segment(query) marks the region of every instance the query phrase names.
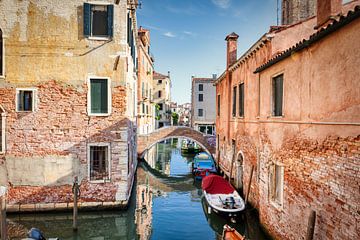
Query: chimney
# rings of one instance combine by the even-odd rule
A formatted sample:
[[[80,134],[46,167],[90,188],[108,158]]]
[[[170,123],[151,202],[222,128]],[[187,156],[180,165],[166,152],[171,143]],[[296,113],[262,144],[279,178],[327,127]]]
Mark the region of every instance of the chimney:
[[[327,21],[331,19],[331,17],[335,16],[341,12],[342,6],[342,0],[317,0],[317,27],[319,27],[326,23]]]
[[[215,79],[217,78],[217,74],[212,74],[212,78]]]
[[[234,63],[236,62],[237,58],[237,40],[239,36],[236,33],[232,32],[232,33],[228,35],[225,39],[227,42],[227,69]]]
[[[168,76],[170,79],[170,71],[168,71]]]

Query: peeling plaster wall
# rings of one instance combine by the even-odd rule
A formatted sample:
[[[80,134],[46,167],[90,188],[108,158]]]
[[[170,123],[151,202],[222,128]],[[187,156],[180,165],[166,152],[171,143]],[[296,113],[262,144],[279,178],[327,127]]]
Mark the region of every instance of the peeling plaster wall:
[[[4,164],[0,168],[0,172],[6,167],[8,179],[4,180],[10,186],[8,200],[10,204],[30,204],[71,201],[71,185],[75,175],[79,176],[82,186],[82,197],[79,201],[102,202],[128,201],[136,166],[136,140],[134,136],[136,132],[135,117],[136,75],[133,70],[132,60],[127,42],[127,1],[122,1],[117,5],[109,0],[94,2],[114,4],[114,37],[108,40],[91,40],[83,36],[83,1],[77,0],[60,1],[40,0],[26,0],[22,1],[2,0],[0,4],[0,27],[4,33],[5,43],[5,79],[0,79],[0,104],[7,112],[6,127],[7,146]],[[111,144],[111,183],[89,183],[88,178],[88,167],[87,144],[98,142],[106,142]],[[95,76],[111,78],[112,112],[108,117],[87,116],[88,79]],[[36,89],[35,112],[15,112],[16,88],[25,88],[30,87]],[[135,160],[128,174],[128,165],[129,153]],[[128,151],[128,144],[134,145],[132,153]]]
[[[217,92],[221,97],[221,107],[220,114],[217,118],[217,133],[219,137],[217,159],[226,176],[230,176],[233,154],[231,143],[232,138],[236,141],[236,154],[240,151],[244,153],[244,162],[242,178],[245,188],[249,178],[251,166],[255,166],[249,199],[252,204],[259,209],[260,219],[270,233],[277,239],[301,239],[305,236],[310,210],[315,210],[317,214],[314,239],[356,239],[360,238],[359,223],[360,218],[358,203],[360,202],[359,187],[360,166],[359,137],[360,130],[359,71],[359,33],[360,23],[358,19],[301,52],[296,53],[258,74],[253,74],[254,70],[272,57],[276,53],[285,49],[298,40],[305,38],[314,31],[310,24],[316,24],[315,18],[273,33],[271,41],[248,57],[244,62],[217,85]],[[272,204],[269,197],[269,167],[275,163],[284,164],[284,205],[279,208]],[[271,77],[284,72],[284,116],[280,118],[271,117]],[[231,117],[232,87],[245,82],[245,118]],[[234,160],[232,176],[236,183],[238,160]],[[348,11],[350,5],[359,4],[358,0],[344,6],[343,12]],[[346,123],[342,125],[332,124],[332,122]]]

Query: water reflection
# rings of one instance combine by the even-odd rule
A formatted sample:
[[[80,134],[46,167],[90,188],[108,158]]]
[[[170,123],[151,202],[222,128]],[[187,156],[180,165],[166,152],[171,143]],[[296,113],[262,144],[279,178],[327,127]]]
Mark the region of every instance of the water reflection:
[[[220,239],[223,225],[227,223],[252,239],[266,239],[260,230],[256,214],[246,213],[235,225],[229,222],[213,213],[209,215],[206,210],[206,202],[202,199],[201,182],[193,179],[190,168],[194,155],[185,155],[181,153],[180,148],[181,140],[174,140],[155,145],[145,156],[146,161],[139,164],[129,209],[125,210],[79,213],[79,229],[76,233],[72,231],[72,213],[10,215],[8,220],[11,239],[21,239],[25,237],[28,230],[32,227],[37,227],[48,237],[58,237],[62,239],[106,240],[115,239],[138,239],[142,240],[155,239]]]

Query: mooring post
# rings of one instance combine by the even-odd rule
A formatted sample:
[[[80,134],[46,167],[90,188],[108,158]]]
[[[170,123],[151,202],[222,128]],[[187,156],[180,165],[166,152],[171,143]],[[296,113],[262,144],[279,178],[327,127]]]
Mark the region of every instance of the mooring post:
[[[74,203],[73,210],[73,231],[77,231],[78,227],[77,219],[78,213],[78,198],[80,194],[79,193],[78,177],[76,175],[74,178],[73,188],[72,190],[74,195],[73,199]]]
[[[316,216],[316,212],[313,210],[312,209],[309,217],[308,225],[307,229],[306,240],[312,240],[313,238],[315,228]]]
[[[6,240],[7,238],[7,234],[6,217],[6,188],[2,186],[0,186],[0,221],[1,228],[0,226],[1,232],[1,240]]]
[[[247,188],[246,196],[245,201],[245,205],[247,204],[250,191],[250,190],[252,179],[254,168],[253,164],[251,167],[251,169],[250,176]]]

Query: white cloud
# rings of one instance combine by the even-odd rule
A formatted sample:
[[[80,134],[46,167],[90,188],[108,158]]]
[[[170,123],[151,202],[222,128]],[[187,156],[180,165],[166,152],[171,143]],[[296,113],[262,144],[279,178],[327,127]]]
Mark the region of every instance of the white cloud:
[[[163,35],[167,37],[172,38],[176,37],[176,35],[175,35],[171,32],[165,32]]]
[[[195,36],[196,34],[190,31],[183,31],[184,34],[191,36]]]
[[[218,7],[223,8],[221,9],[226,9],[230,7],[231,1],[232,0],[212,0],[213,4],[214,4]]]

